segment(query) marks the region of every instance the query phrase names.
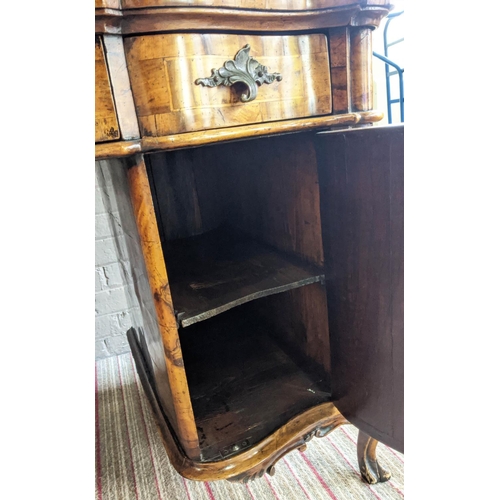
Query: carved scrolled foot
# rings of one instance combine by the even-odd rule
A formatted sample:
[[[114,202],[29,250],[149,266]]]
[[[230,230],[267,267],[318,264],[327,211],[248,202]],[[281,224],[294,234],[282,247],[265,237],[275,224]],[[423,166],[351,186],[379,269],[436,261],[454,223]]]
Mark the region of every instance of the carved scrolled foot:
[[[277,450],[262,462],[250,469],[237,475],[227,478],[230,482],[237,482],[244,483],[261,477],[266,473],[272,477],[276,471],[275,464],[288,453],[296,449],[302,452],[306,450],[308,442],[314,437],[324,437],[338,427],[349,423],[334,406],[333,411],[329,417],[316,424],[307,432],[303,435],[295,436],[280,449]]]
[[[365,481],[370,484],[387,481],[391,477],[391,473],[383,469],[378,463],[376,453],[378,441],[359,430],[357,448],[358,462],[360,469],[360,473]]]

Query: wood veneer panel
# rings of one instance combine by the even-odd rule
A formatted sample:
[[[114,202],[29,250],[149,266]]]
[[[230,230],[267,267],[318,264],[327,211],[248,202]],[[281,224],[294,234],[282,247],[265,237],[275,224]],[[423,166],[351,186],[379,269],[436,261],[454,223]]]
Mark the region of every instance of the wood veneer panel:
[[[290,36],[270,36],[207,34],[184,34],[180,33],[132,37],[125,40],[126,53],[134,98],[142,136],[164,136],[170,134],[327,114],[331,112],[331,91],[328,52],[326,37],[321,34]],[[212,88],[194,84],[196,78],[210,77],[212,68],[221,68],[226,61],[233,59],[238,51],[248,43],[251,48],[250,55],[273,72],[280,72],[283,81],[262,85],[258,90],[257,99],[242,104],[237,86]]]
[[[331,341],[333,398],[342,414],[357,427],[374,438],[398,450],[403,452],[403,362],[404,356],[403,303],[403,232],[404,126],[391,126],[332,133],[317,134],[325,260],[325,268]]]
[[[165,263],[162,251],[146,167],[141,154],[127,160],[131,200],[145,266],[159,331],[159,338],[157,332],[148,344],[148,349],[152,342],[161,345],[161,353],[163,357],[163,365],[166,376],[157,384],[168,384],[168,389],[171,394],[171,399],[168,403],[168,408],[170,412],[171,423],[187,456],[191,458],[199,458],[199,447],[187,382],[172,303]]]
[[[131,156],[142,152],[141,143],[138,139],[134,141],[122,141],[102,143],[95,143],[95,159],[98,160]]]
[[[171,7],[182,6],[215,7],[265,10],[310,10],[349,6],[350,5],[388,5],[388,0],[364,0],[359,1],[353,0],[122,0],[123,9],[147,7]],[[120,0],[96,0],[96,8],[98,3],[105,4],[110,7],[112,2],[117,2]]]
[[[311,10],[283,10],[263,9],[257,10],[227,7],[172,5],[147,7],[121,10],[110,8],[97,8],[95,14],[95,33],[103,33],[127,35],[179,31],[203,32],[209,30],[251,32],[271,32],[290,31],[292,26],[294,31],[316,30],[346,26],[354,26],[377,27],[393,6],[389,4],[375,0],[372,2],[368,1],[354,2],[348,5]]]
[[[330,59],[332,86],[332,93],[334,114],[340,114],[352,112],[366,112],[373,108],[372,44],[372,29],[353,27],[343,27],[330,30],[329,35]]]
[[[368,28],[351,28],[350,51],[351,56],[350,60],[351,78],[352,111],[367,111],[373,109],[373,86],[372,63],[373,58],[372,53],[372,30]]]
[[[122,36],[104,35],[102,36],[105,48],[110,77],[113,84],[113,92],[115,105],[121,133],[122,140],[139,139],[139,130],[130,84],[125,57]]]
[[[95,0],[95,8],[98,9],[104,8],[115,9],[120,9],[121,7],[121,0]]]
[[[95,141],[98,142],[116,140],[120,138],[120,132],[113,99],[101,37],[96,36],[95,39]]]
[[[368,112],[354,113],[298,119],[217,129],[158,137],[146,137],[141,140],[141,147],[143,152],[179,149],[225,141],[231,141],[246,138],[254,138],[266,135],[275,135],[314,130],[327,129],[334,127],[347,127],[355,125],[380,121],[384,116],[382,111],[370,111]]]
[[[289,31],[291,26],[295,31],[310,30],[348,25],[356,21],[356,14],[361,12],[359,6],[355,5],[349,7],[310,11],[263,11],[220,8],[162,7],[124,11],[123,19],[119,24],[122,34],[149,33],[167,31],[192,30],[198,32],[206,30],[217,30],[249,32],[270,32]],[[109,15],[103,15],[99,24],[102,29],[116,29],[116,19]],[[381,17],[378,13],[372,21],[368,20],[367,25],[378,25]],[[383,13],[387,14],[387,9],[383,9]]]
[[[348,27],[342,27],[334,30],[330,30],[329,39],[332,88],[333,110],[334,114],[339,114],[351,112],[351,91],[350,52],[350,35]]]
[[[333,116],[327,116],[244,126],[210,130],[153,138],[152,137],[134,141],[122,141],[95,144],[95,160],[130,156],[142,152],[148,152],[184,149],[195,146],[199,146],[217,142],[229,142],[243,138],[254,138],[266,135],[274,135],[295,133],[304,130],[315,130],[328,129],[332,127],[345,127],[353,125],[380,121],[384,117],[383,112],[375,111],[355,113]]]

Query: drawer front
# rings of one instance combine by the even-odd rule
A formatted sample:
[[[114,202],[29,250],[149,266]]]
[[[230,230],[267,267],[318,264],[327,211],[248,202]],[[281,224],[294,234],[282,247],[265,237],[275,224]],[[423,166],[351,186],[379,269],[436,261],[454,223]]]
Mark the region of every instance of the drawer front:
[[[120,132],[108,74],[101,37],[96,36],[95,39],[95,142],[102,142],[120,139]]]
[[[286,36],[267,36],[212,34],[164,34],[128,38],[124,41],[133,94],[142,136],[161,136],[202,130],[328,114],[332,111],[328,50],[326,36],[321,34]],[[251,46],[248,55],[267,68],[268,74],[279,73],[282,78],[257,86],[256,98],[248,102],[241,102],[242,95],[248,94],[247,87],[241,83],[230,86],[223,85],[212,87],[194,83],[199,79],[208,79],[212,74],[212,69],[218,70],[228,61],[234,60],[237,53],[247,45]]]

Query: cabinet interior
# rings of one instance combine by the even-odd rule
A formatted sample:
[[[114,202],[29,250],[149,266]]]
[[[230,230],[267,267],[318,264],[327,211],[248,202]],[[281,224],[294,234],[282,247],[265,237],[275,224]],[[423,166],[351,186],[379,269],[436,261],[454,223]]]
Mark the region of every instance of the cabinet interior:
[[[148,155],[147,164],[187,377],[200,446],[201,460],[213,461],[236,454],[260,441],[302,411],[331,399],[328,323],[323,270],[323,256],[316,157],[311,134],[301,134],[251,140]]]

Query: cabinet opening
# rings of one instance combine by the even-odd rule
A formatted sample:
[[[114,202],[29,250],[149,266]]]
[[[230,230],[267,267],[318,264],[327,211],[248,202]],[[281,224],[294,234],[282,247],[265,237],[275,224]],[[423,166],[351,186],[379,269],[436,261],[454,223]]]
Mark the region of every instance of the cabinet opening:
[[[301,412],[331,399],[330,374],[330,355],[316,158],[311,134],[300,134],[269,138],[149,155],[147,164],[187,377],[199,438],[202,460],[209,461],[226,458],[257,443]]]
[[[275,326],[268,316],[276,313],[265,298],[251,302],[180,331],[181,345],[200,446],[200,457],[202,461],[214,461],[226,458],[241,452],[259,442],[295,416],[307,409],[330,400],[329,378],[304,357],[296,356],[281,339]]]
[[[323,253],[315,151],[310,134],[302,134],[300,141],[293,135],[196,148],[147,156],[148,169],[173,301],[183,328],[211,316],[230,308],[223,300],[233,301],[238,305],[252,299],[273,294],[273,287],[281,291],[323,280]],[[198,302],[196,312],[190,312],[193,305],[186,302]]]

